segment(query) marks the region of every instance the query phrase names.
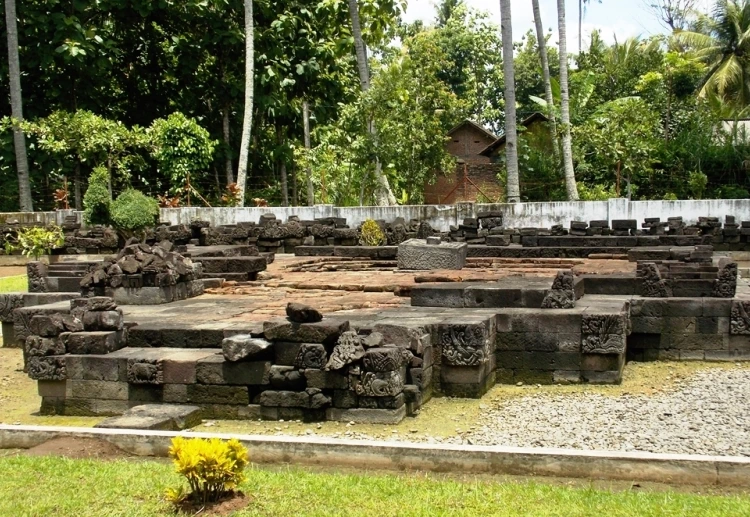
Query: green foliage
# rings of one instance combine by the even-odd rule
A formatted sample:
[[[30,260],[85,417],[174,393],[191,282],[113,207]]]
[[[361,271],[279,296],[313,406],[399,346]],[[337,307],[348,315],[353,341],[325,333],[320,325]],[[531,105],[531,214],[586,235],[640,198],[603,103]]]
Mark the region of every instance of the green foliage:
[[[64,236],[61,228],[55,225],[51,225],[46,227],[30,227],[18,229],[16,236],[13,238],[8,235],[5,241],[5,248],[6,254],[16,250],[21,250],[23,255],[31,257],[37,261],[41,256],[50,254],[51,250],[61,247],[64,242]]]
[[[244,480],[244,470],[248,463],[248,451],[239,441],[234,439],[226,441],[216,438],[210,439],[188,439],[178,436],[172,439],[172,444],[169,450],[169,455],[173,460],[176,471],[187,479],[190,489],[189,493],[182,488],[167,490],[167,498],[174,503],[180,503],[188,499],[201,503],[217,501],[223,496],[236,489]]]
[[[377,222],[371,219],[367,219],[362,224],[360,231],[360,244],[364,246],[380,246],[386,244],[386,239],[385,235]]]
[[[195,119],[187,117],[179,112],[175,112],[165,119],[158,119],[154,121],[148,130],[152,145],[152,154],[158,165],[160,172],[171,180],[173,192],[182,191],[188,182],[198,180],[201,176],[205,176],[212,161],[216,142],[210,138],[209,132],[200,126]]]
[[[607,188],[602,185],[598,184],[591,187],[582,182],[577,182],[577,188],[579,195],[580,201],[605,201],[609,199],[618,197],[613,187]]]
[[[97,166],[93,171],[89,179],[89,185],[83,197],[84,219],[87,224],[102,225],[108,224],[110,219],[110,206],[112,202],[108,189],[108,174],[105,166]]]
[[[688,187],[694,199],[702,199],[704,193],[708,182],[708,179],[706,175],[700,172],[695,171],[695,172],[690,173],[688,180]]]
[[[110,213],[111,221],[114,227],[119,231],[129,234],[139,233],[148,228],[154,226],[158,222],[159,214],[159,209],[158,202],[139,191],[134,189],[128,189],[120,194],[112,203]]]

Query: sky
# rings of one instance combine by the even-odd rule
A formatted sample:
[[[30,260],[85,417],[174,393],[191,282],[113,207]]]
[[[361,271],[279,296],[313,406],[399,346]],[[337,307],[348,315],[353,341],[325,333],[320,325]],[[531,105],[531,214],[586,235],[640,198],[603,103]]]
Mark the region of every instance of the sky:
[[[619,42],[634,36],[646,37],[667,32],[655,15],[650,12],[646,5],[656,0],[603,0],[600,4],[594,0],[586,7],[582,27],[584,49],[589,35],[593,30],[600,30],[604,40],[609,43],[613,43],[616,37]],[[530,0],[511,0],[511,12],[513,23],[513,37],[516,42],[530,29],[534,29],[533,13]],[[406,22],[420,19],[426,22],[434,21],[436,0],[408,0],[408,6],[404,18]],[[566,0],[566,15],[568,38],[568,50],[574,53],[578,51],[578,0]],[[546,30],[552,29],[554,33],[552,40],[557,43],[557,0],[539,0],[542,21]],[[467,4],[476,9],[488,11],[495,22],[500,25],[499,0],[465,0]],[[697,0],[702,10],[707,11],[713,4],[713,0]]]

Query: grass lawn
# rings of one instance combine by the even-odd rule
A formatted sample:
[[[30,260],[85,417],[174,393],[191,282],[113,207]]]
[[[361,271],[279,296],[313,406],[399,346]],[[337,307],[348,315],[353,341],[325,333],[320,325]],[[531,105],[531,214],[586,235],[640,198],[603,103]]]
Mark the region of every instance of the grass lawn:
[[[670,490],[622,490],[602,489],[587,485],[564,485],[530,481],[499,481],[491,478],[459,479],[427,474],[340,473],[313,471],[295,467],[254,467],[247,471],[247,480],[241,488],[254,499],[248,507],[230,515],[239,516],[269,515],[274,516],[472,516],[734,516],[750,515],[750,497],[746,495],[700,495]],[[163,498],[164,489],[182,482],[169,463],[164,461],[96,460],[76,460],[59,457],[0,456],[0,516],[125,516],[130,517],[175,515]]]
[[[0,278],[0,293],[15,292],[26,292],[28,287],[27,284],[27,275],[17,275],[13,276],[4,277]]]

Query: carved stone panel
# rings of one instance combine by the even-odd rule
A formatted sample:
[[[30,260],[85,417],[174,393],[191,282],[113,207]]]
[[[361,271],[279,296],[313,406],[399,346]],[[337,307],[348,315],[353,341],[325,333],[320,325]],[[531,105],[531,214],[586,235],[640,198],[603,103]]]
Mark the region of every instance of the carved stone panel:
[[[584,353],[595,354],[621,354],[625,352],[626,336],[629,330],[626,317],[622,314],[607,314],[605,315],[584,315],[582,318],[582,339],[581,350]]]
[[[23,307],[23,295],[20,293],[8,293],[6,294],[0,294],[0,321],[5,322],[13,322],[13,310],[17,308]]]
[[[734,300],[732,304],[730,316],[730,334],[735,335],[746,335],[750,334],[750,301],[746,301]]]
[[[60,356],[50,356],[46,357],[30,357],[27,364],[28,374],[31,379],[38,380],[55,380],[53,381],[65,380],[67,377],[65,358]]]
[[[489,359],[489,342],[484,324],[469,324],[467,325],[444,325],[439,330],[439,342],[442,347],[443,363],[453,366],[474,366],[482,364]]]
[[[48,292],[48,288],[46,280],[47,272],[47,267],[44,263],[37,261],[27,263],[28,292],[39,293]]]
[[[572,290],[550,290],[545,296],[542,303],[541,308],[550,309],[570,309],[575,308],[576,303],[574,291]]]
[[[412,355],[408,350],[397,347],[375,347],[367,350],[363,357],[363,366],[366,371],[377,372],[386,372],[399,370],[407,361],[407,357]]]
[[[361,359],[365,352],[362,342],[363,338],[358,335],[356,331],[346,331],[339,337],[336,345],[325,367],[326,370],[339,370],[345,366]]]
[[[732,298],[736,295],[737,282],[738,268],[736,263],[732,262],[723,266],[720,270],[714,284],[713,297],[722,298]]]
[[[128,382],[132,384],[147,384],[158,385],[163,384],[163,366],[161,361],[157,360],[136,360],[132,359],[128,360],[127,375]]]
[[[361,383],[357,384],[355,390],[357,394],[361,396],[384,397],[397,395],[403,391],[404,386],[404,382],[399,372],[393,371],[388,372],[364,372]]]
[[[58,355],[62,355],[66,352],[64,343],[59,338],[47,338],[39,336],[30,336],[26,338],[25,345],[25,349],[27,357],[37,357]]]
[[[327,356],[325,348],[322,344],[302,344],[300,348],[294,363],[294,366],[301,369],[322,369],[325,367],[327,360]]]
[[[655,263],[647,263],[643,264],[639,264],[637,273],[640,280],[641,297],[672,297],[672,291],[667,281],[662,279],[658,267]]]

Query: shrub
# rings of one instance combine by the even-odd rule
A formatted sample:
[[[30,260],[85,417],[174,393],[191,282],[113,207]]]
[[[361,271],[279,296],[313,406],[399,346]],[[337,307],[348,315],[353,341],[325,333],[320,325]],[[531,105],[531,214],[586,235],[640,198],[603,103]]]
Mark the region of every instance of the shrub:
[[[109,223],[111,199],[108,188],[109,175],[105,166],[97,166],[93,170],[89,180],[89,185],[83,197],[84,215],[84,220],[89,224],[100,224],[105,225]]]
[[[117,230],[125,235],[131,235],[142,232],[147,228],[152,227],[158,222],[159,212],[158,202],[139,191],[134,189],[128,189],[120,194],[114,202],[112,202],[110,214],[112,223]]]
[[[195,502],[205,503],[216,501],[236,489],[244,479],[244,469],[248,462],[248,450],[236,439],[224,441],[217,438],[209,439],[187,439],[179,436],[172,439],[172,445],[169,451],[169,456],[173,459],[176,471],[187,479],[190,489],[189,493],[185,491],[184,486],[176,489],[168,489],[167,498],[177,505],[191,498]]]
[[[5,245],[5,249],[7,253],[20,249],[23,255],[32,257],[37,261],[41,255],[49,254],[52,249],[61,247],[64,242],[64,235],[60,227],[53,225],[47,227],[34,227],[22,228],[18,230],[15,240],[6,237]]]
[[[378,223],[371,219],[364,221],[360,230],[360,244],[366,246],[379,246],[385,244],[386,238]]]

